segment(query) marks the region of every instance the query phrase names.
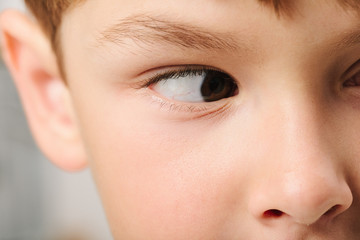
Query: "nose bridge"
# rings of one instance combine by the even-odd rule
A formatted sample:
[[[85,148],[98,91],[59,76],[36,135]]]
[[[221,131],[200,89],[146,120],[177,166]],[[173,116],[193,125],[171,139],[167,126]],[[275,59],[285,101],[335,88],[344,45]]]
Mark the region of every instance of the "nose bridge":
[[[293,159],[292,163],[296,164],[296,159],[301,159],[302,165],[304,164],[306,159],[315,157],[315,155],[322,154],[321,152],[326,150],[326,139],[324,139],[327,135],[322,133],[326,131],[328,118],[326,117],[326,113],[323,109],[322,99],[316,94],[312,96],[304,90],[298,88],[297,90],[285,90],[274,95],[275,100],[271,101],[270,105],[264,104],[265,113],[268,117],[268,121],[267,125],[271,132],[268,136],[279,142],[279,151],[275,153],[280,155],[278,157],[287,159],[286,163],[290,163],[289,158]]]
[[[278,161],[277,167],[283,171],[283,175],[278,175],[279,178],[283,178],[284,186],[289,191],[301,191],[301,189],[312,188],[314,183],[313,181],[308,182],[307,179],[310,179],[320,181],[325,180],[325,176],[320,176],[327,171],[333,171],[331,165],[335,163],[331,158],[331,146],[327,146],[326,134],[322,134],[326,129],[327,122],[324,120],[326,113],[322,112],[320,99],[315,99],[295,91],[277,95],[277,106],[269,107],[267,109],[277,109],[276,114],[272,115],[274,124],[272,130],[272,139],[274,136],[278,143],[272,157],[274,161]],[[286,186],[289,182],[292,186]]]
[[[275,211],[276,215],[280,212],[290,216],[296,223],[311,224],[315,222],[326,213],[333,211],[333,215],[342,212],[350,206],[352,199],[350,190],[342,176],[341,169],[330,145],[331,141],[327,141],[328,134],[323,134],[332,126],[327,121],[326,113],[322,106],[321,97],[312,97],[297,91],[281,93],[276,95],[276,101],[271,102],[272,106],[267,106],[263,109],[273,109],[270,111],[266,110],[269,117],[267,126],[268,132],[265,141],[276,143],[266,156],[269,171],[263,175],[253,204],[259,203],[257,215],[263,217],[268,213]]]

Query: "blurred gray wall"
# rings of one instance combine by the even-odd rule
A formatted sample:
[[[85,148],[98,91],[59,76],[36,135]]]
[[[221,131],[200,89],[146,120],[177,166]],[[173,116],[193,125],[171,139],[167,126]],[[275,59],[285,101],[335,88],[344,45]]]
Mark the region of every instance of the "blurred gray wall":
[[[106,240],[111,238],[98,196],[88,170],[80,173],[72,174],[63,172],[55,167],[45,159],[36,147],[29,132],[21,105],[11,78],[2,61],[0,59],[0,240],[39,240],[43,239],[70,240],[88,240]],[[24,8],[21,0],[0,0],[0,10],[10,7],[23,10]]]
[[[9,76],[3,64],[0,64],[0,111],[1,115],[0,120],[0,239],[27,239],[24,237],[35,237],[40,233],[43,213],[42,211],[41,182],[41,169],[39,159],[40,155],[34,146],[27,128],[23,113],[13,86]]]
[[[24,5],[22,0],[0,0],[0,10],[2,10],[6,8],[14,8],[22,10],[24,9]]]

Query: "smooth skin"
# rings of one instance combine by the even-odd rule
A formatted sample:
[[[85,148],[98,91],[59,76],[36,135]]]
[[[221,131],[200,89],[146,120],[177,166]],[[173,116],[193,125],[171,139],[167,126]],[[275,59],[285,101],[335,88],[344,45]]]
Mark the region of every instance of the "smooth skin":
[[[78,170],[87,166],[91,168],[115,239],[160,239],[283,240],[357,240],[360,235],[360,147],[360,66],[359,15],[353,10],[341,8],[335,1],[294,0],[294,13],[277,16],[272,9],[252,0],[235,1],[193,0],[89,0],[70,10],[64,17],[60,37],[63,65],[66,78],[61,76],[49,43],[35,22],[23,14],[9,11],[2,14],[1,19],[3,55],[13,75],[23,101],[33,133],[39,145],[51,161],[67,170]],[[179,69],[185,65],[206,66],[224,71],[234,79],[239,91],[231,97],[212,102],[177,101],[169,98],[154,85],[144,86],[147,79],[170,69]],[[159,40],[140,41],[119,33],[113,42],[104,41],[103,32],[111,26],[134,16],[144,16],[179,23],[209,32],[216,36],[227,36],[238,46],[230,50],[183,47]],[[134,29],[135,34],[142,27]]]

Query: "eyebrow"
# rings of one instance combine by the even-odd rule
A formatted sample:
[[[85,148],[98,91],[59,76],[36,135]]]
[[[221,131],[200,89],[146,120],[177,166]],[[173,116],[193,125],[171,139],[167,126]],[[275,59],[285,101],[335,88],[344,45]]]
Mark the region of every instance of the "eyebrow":
[[[225,50],[232,52],[239,49],[237,42],[233,36],[229,33],[220,33],[213,31],[208,31],[200,27],[179,22],[169,20],[159,17],[152,17],[144,15],[137,15],[122,19],[115,24],[102,31],[97,39],[97,43],[101,45],[108,43],[112,43],[118,45],[126,45],[127,41],[125,40],[131,40],[137,43],[143,43],[148,45],[161,44],[159,45],[165,44],[175,46],[182,49],[207,50]]]
[[[231,33],[211,31],[208,31],[203,28],[194,25],[168,20],[163,17],[153,17],[143,14],[131,16],[122,19],[101,31],[96,40],[96,44],[101,46],[110,43],[117,45],[127,45],[129,40],[151,46],[164,44],[178,47],[182,49],[187,49],[220,51],[236,52],[240,50],[251,51],[251,45],[248,40],[244,38],[240,47],[239,42]],[[360,44],[360,28],[343,34],[346,35],[337,41],[332,43],[332,50],[330,54]],[[140,48],[144,47],[139,45]]]

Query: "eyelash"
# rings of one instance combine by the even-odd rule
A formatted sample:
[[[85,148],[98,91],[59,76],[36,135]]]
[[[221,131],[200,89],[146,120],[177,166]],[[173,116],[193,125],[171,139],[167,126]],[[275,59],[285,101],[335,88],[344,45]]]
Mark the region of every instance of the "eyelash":
[[[215,71],[225,73],[225,72],[215,68],[204,66],[193,66],[189,65],[189,66],[180,67],[179,69],[171,70],[166,71],[162,73],[158,73],[143,82],[146,82],[141,85],[141,88],[145,88],[149,87],[154,84],[158,83],[161,81],[165,81],[166,79],[173,78],[178,78],[190,76],[198,76],[204,73],[206,73],[206,74],[210,71]]]

